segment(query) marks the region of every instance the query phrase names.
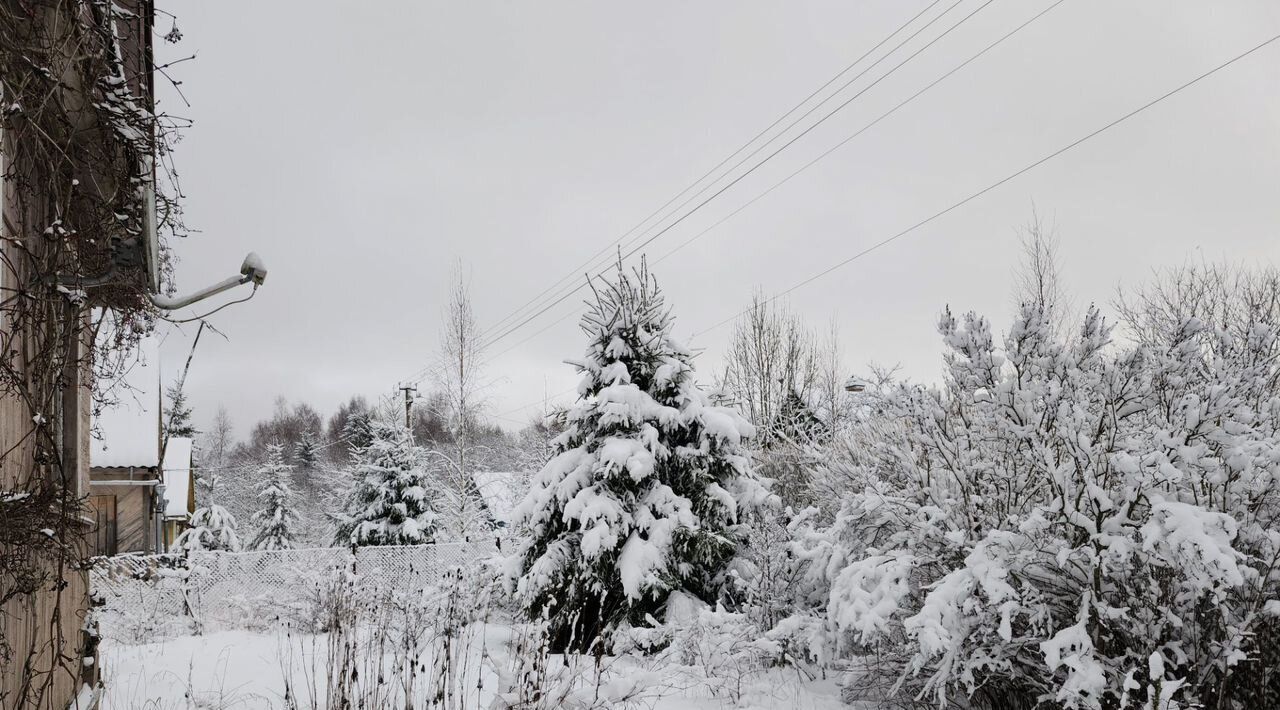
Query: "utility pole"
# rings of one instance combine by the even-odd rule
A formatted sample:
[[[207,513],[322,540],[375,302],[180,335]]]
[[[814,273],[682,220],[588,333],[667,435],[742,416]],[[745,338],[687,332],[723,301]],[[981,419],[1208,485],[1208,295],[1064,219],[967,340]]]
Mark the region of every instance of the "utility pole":
[[[406,430],[412,432],[411,413],[413,397],[417,392],[417,387],[410,385],[402,385],[397,388],[404,393],[405,421]]]

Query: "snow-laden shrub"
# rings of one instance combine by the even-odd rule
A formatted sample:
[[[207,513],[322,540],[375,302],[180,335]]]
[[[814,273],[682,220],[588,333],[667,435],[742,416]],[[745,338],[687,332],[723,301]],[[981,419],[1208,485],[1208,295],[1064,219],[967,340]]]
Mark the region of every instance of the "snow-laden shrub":
[[[792,511],[766,507],[753,517],[740,553],[730,564],[727,575],[732,583],[725,599],[734,610],[746,613],[759,627],[767,630],[802,607],[799,603],[805,592],[804,567],[791,548],[792,536],[786,522]]]
[[[192,514],[187,527],[174,541],[174,549],[190,552],[195,551],[218,551],[239,552],[242,546],[236,531],[236,520],[225,508],[216,504],[211,504],[206,507],[197,508]]]
[[[597,641],[590,654],[577,653],[553,654],[554,629],[545,619],[518,625],[507,645],[506,663],[494,662],[490,666],[497,676],[497,693],[488,707],[492,710],[607,710],[652,707],[654,700],[666,684],[662,674],[627,662],[629,657],[605,655]]]
[[[92,597],[91,618],[101,637],[128,644],[144,643],[155,639],[197,633],[201,625],[190,613],[189,580],[191,572],[186,556],[179,554],[122,555],[91,558],[87,564]]]
[[[858,466],[866,487],[847,495],[830,521],[799,521],[796,548],[807,564],[808,583],[825,598],[825,608],[788,623],[812,631],[818,614],[826,647],[842,658],[875,659],[880,676],[901,697],[943,701],[969,695],[978,707],[995,699],[1026,708],[1040,702],[1063,708],[1259,707],[1258,698],[1277,691],[1277,677],[1258,665],[1280,647],[1267,604],[1280,590],[1280,530],[1280,395],[1275,324],[1258,321],[1239,335],[1190,318],[1163,343],[1123,349],[1110,345],[1110,329],[1092,308],[1073,337],[1056,339],[1042,309],[1025,305],[999,349],[986,321],[974,315],[941,318],[948,374],[943,389],[899,386],[880,405],[894,426],[880,428]],[[1252,688],[1232,681],[1249,677]]]
[[[667,617],[664,623],[651,619],[651,626],[620,629],[615,639],[614,652],[641,654],[650,666],[661,668],[669,678],[678,677],[683,685],[704,686],[712,696],[739,702],[755,677],[769,668],[788,662],[784,644],[768,635],[748,614],[728,611],[721,605],[711,606],[682,594],[673,594],[668,601]]]

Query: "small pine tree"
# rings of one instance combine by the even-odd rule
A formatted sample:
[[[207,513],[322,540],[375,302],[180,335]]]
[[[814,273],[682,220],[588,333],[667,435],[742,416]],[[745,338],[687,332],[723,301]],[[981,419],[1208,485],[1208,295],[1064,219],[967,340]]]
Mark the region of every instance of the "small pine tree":
[[[368,546],[425,544],[433,541],[437,519],[430,495],[431,486],[420,460],[419,450],[412,444],[409,431],[402,426],[370,419],[366,425],[370,442],[354,453],[355,463],[352,473],[355,484],[345,512],[340,515],[334,544]]]
[[[166,396],[169,401],[168,412],[164,418],[163,432],[165,440],[175,437],[194,439],[199,433],[192,422],[192,409],[186,404],[185,395],[180,383],[176,382],[166,389]]]
[[[774,444],[785,443],[802,445],[820,443],[828,438],[827,426],[819,419],[807,402],[798,394],[793,391],[788,394],[781,404],[781,410],[770,428]]]
[[[813,487],[812,472],[821,466],[820,447],[830,440],[829,430],[800,395],[792,391],[784,398],[772,423],[760,438],[756,459],[756,472],[773,480],[772,490],[784,504],[799,509],[818,504]]]
[[[187,438],[195,441],[200,432],[195,428],[192,422],[192,410],[186,403],[181,379],[166,389],[165,393],[169,402],[166,414],[162,415],[162,427],[163,445],[166,449],[171,438]],[[204,488],[203,475],[199,468],[193,468],[193,476],[196,481],[197,490]]]
[[[364,410],[351,413],[342,429],[341,438],[346,444],[346,450],[350,452],[353,457],[357,456],[359,452],[371,445],[373,439],[372,428],[372,415]]]
[[[754,428],[733,410],[711,406],[694,381],[691,354],[671,338],[672,319],[657,284],[643,265],[630,276],[619,266],[616,281],[603,283],[581,324],[590,341],[584,360],[573,363],[583,375],[579,401],[566,417],[566,430],[556,441],[558,454],[540,471],[514,517],[529,535],[515,557],[518,594],[530,618],[547,618],[556,649],[587,650],[598,637],[623,623],[644,624],[647,616],[664,617],[667,598],[676,591],[714,604],[724,591],[726,569],[746,537],[741,519],[768,497],[753,473],[743,443]]]
[[[295,468],[298,475],[298,481],[302,485],[304,492],[311,490],[314,483],[313,476],[319,465],[321,450],[316,434],[312,430],[308,429],[302,432],[296,445],[294,451]]]
[[[304,430],[301,435],[295,447],[294,457],[298,468],[307,471],[313,470],[317,467],[320,456],[320,446],[315,433],[310,430]]]
[[[174,543],[175,549],[190,551],[218,551],[239,552],[242,546],[235,530],[236,526],[235,518],[223,507],[216,504],[196,509],[191,517],[188,528],[181,533]]]
[[[291,506],[292,491],[288,481],[292,466],[284,462],[284,446],[278,443],[268,445],[268,460],[255,472],[259,479],[258,494],[263,507],[253,516],[253,520],[259,527],[250,547],[257,550],[291,549],[296,536],[297,517]]]

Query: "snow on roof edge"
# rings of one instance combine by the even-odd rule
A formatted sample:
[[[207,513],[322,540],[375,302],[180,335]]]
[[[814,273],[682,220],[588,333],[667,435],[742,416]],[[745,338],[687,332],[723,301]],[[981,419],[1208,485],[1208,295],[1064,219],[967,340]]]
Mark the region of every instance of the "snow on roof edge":
[[[163,468],[163,479],[165,487],[165,517],[185,517],[189,514],[188,503],[190,491],[193,443],[190,438],[180,437],[171,437],[166,443]]]

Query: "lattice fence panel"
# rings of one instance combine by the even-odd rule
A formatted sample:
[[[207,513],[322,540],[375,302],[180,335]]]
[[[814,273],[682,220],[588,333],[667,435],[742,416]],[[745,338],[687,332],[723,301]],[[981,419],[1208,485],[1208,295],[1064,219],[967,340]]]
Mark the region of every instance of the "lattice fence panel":
[[[267,627],[283,622],[309,627],[320,625],[327,592],[339,575],[352,572],[363,594],[412,593],[445,585],[452,570],[477,566],[495,555],[494,547],[485,544],[459,543],[432,545],[350,548],[321,548],[244,552],[193,552],[188,555],[122,556],[98,559],[91,569],[90,582],[103,635],[124,641],[135,641],[192,631]]]

